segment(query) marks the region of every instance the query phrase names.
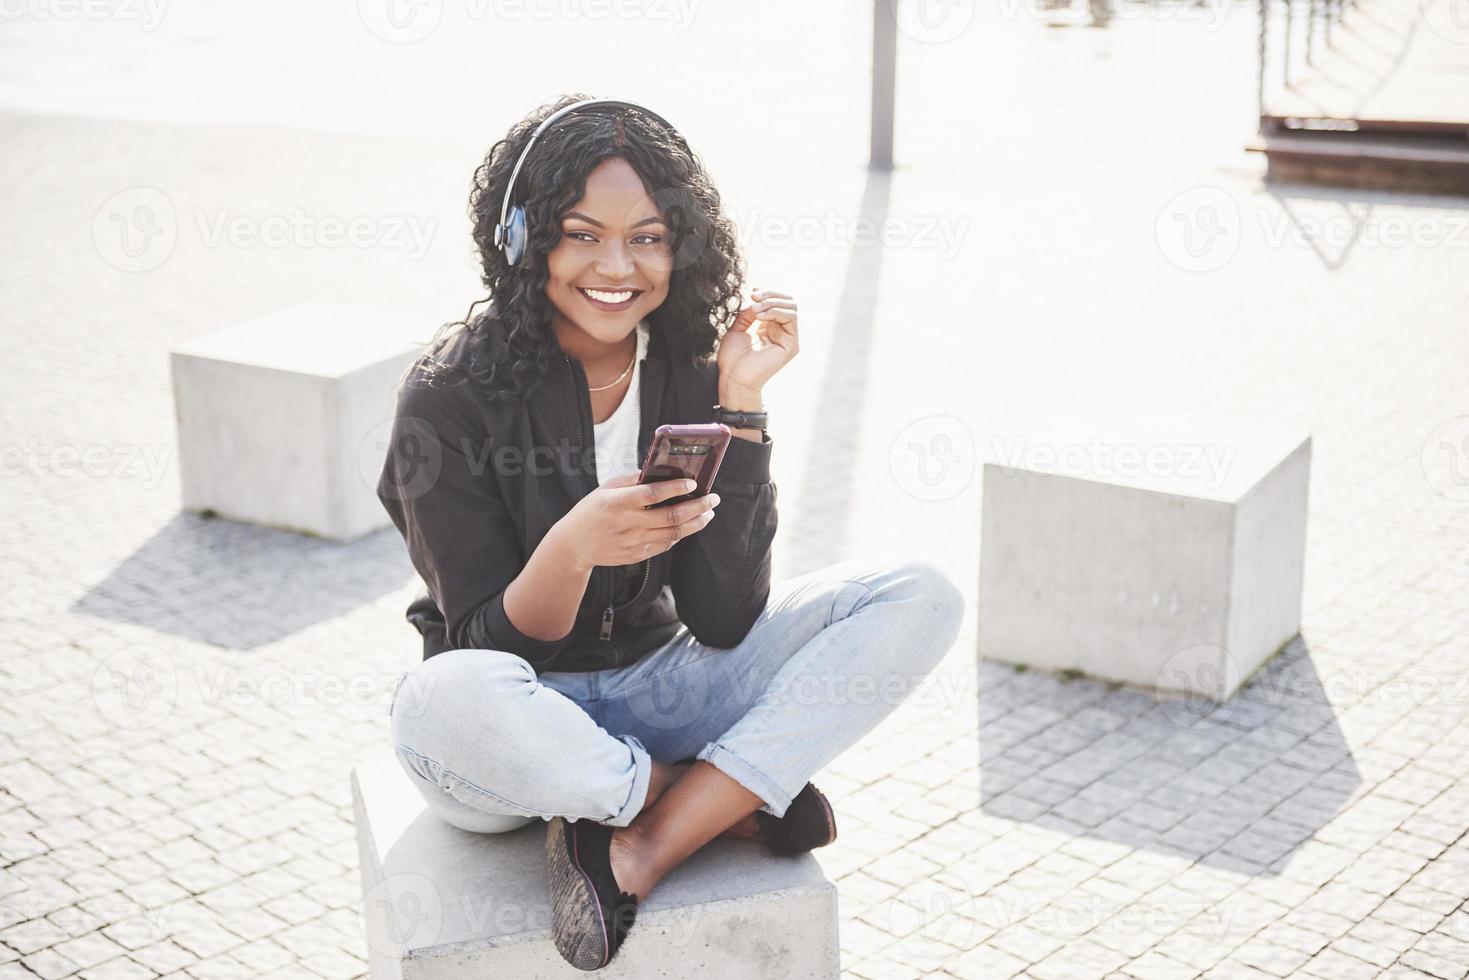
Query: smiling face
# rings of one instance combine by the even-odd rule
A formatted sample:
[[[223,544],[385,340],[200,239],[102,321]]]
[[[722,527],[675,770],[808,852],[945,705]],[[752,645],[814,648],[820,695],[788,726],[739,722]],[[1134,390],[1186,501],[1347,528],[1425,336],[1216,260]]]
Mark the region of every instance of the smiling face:
[[[553,327],[564,349],[594,350],[597,344],[620,347],[642,319],[662,304],[668,295],[673,255],[668,244],[669,232],[663,216],[632,166],[625,159],[614,157],[604,161],[588,175],[584,195],[562,219],[560,243],[547,256],[549,280],[544,291],[555,309]],[[576,330],[594,340],[575,336]]]

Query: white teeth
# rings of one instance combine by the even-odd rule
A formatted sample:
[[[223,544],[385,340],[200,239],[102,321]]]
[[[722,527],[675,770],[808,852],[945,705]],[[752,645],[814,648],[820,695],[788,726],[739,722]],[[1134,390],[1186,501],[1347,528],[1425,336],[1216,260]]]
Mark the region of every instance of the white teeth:
[[[634,292],[630,290],[615,292],[607,292],[590,289],[583,289],[582,291],[589,296],[601,302],[612,304],[618,304],[627,301],[633,296]]]

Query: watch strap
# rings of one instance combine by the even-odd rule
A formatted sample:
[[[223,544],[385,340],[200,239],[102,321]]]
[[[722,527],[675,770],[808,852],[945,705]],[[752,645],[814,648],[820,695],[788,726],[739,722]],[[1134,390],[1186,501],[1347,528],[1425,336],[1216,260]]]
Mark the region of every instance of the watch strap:
[[[717,404],[713,407],[715,415],[714,421],[735,428],[747,428],[765,431],[767,427],[767,414],[764,410],[758,411],[739,411],[725,408]]]

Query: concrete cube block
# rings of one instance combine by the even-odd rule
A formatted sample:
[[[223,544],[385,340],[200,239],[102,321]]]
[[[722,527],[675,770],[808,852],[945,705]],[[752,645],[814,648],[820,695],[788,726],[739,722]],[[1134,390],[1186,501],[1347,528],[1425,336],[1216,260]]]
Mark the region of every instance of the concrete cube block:
[[[464,977],[512,977],[527,980],[586,976],[562,959],[550,938],[551,909],[544,862],[545,820],[499,834],[475,834],[453,827],[431,810],[405,776],[396,758],[387,753],[354,766],[351,783],[364,898],[362,920],[369,952],[369,975],[376,980],[457,980]],[[812,854],[778,858],[753,842],[718,839],[707,844],[665,878],[640,905],[637,920],[611,963],[596,974],[610,978],[699,978],[705,980],[746,980],[751,977],[838,977],[839,969],[837,892]]]
[[[1111,417],[1047,418],[995,437],[995,457],[984,464],[979,585],[979,650],[982,657],[1055,671],[1074,670],[1099,679],[1223,700],[1300,630],[1311,440],[1307,433],[1256,421],[1200,415],[1120,413]]]
[[[395,405],[393,388],[404,369],[423,348],[422,328],[374,311],[323,305],[290,309],[223,329],[178,345],[171,353],[183,509],[336,539],[350,539],[387,525],[388,517],[374,493]]]

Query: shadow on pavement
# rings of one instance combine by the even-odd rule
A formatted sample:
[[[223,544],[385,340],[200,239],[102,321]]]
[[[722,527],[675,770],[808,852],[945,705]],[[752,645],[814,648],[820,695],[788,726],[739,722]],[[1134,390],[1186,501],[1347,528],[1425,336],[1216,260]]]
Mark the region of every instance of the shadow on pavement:
[[[339,617],[402,587],[413,573],[397,533],[390,527],[344,543],[190,514],[179,514],[72,606],[70,611],[133,624],[226,649],[248,650],[289,637],[307,627]]]
[[[847,263],[836,320],[836,333],[828,348],[817,399],[823,417],[811,426],[812,434],[793,516],[782,526],[789,528],[789,536],[781,540],[792,556],[788,574],[795,577],[843,558],[851,512],[850,493],[864,406],[868,403],[867,386],[872,375],[869,362],[877,327],[875,313],[884,250],[880,239],[867,245],[853,245]],[[868,171],[858,216],[876,227],[882,227],[889,209],[891,174]]]
[[[985,814],[1186,858],[1208,866],[1254,875],[1277,875],[1294,850],[1328,823],[1363,781],[1304,640],[1298,636],[1226,704],[1185,697],[1155,698],[1148,693],[1089,680],[1069,680],[993,662],[980,663],[979,714],[981,808]]]

